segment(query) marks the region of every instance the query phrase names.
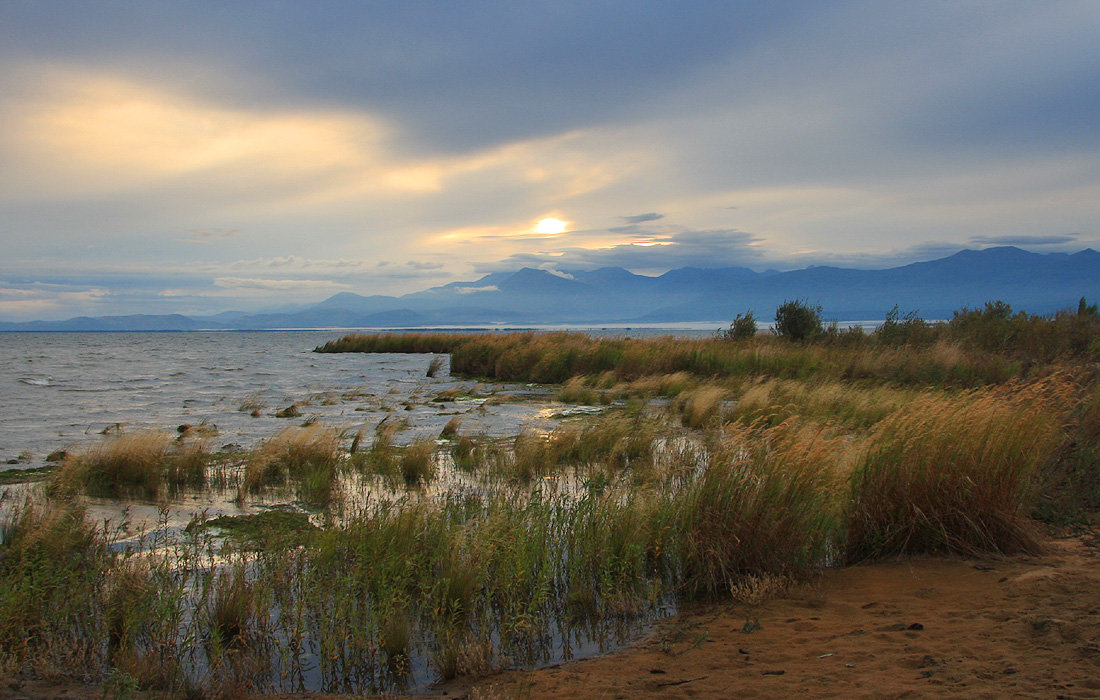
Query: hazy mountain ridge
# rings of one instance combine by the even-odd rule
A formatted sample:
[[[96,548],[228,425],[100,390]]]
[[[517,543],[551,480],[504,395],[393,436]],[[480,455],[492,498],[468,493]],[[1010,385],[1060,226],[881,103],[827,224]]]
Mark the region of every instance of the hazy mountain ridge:
[[[887,269],[870,270],[830,267],[813,267],[785,272],[755,272],[746,268],[682,268],[657,276],[637,275],[619,267],[554,273],[532,268],[492,273],[474,281],[453,283],[398,297],[342,292],[296,312],[248,314],[227,312],[211,316],[153,315],[82,317],[53,322],[0,323],[0,331],[155,331],[212,329],[245,330],[327,327],[400,327],[513,324],[586,324],[701,321],[722,324],[750,308],[762,320],[770,319],[775,307],[787,299],[803,299],[823,305],[826,318],[844,320],[882,318],[895,303],[904,311],[916,310],[925,318],[945,318],[962,306],[976,307],[992,299],[1002,299],[1018,309],[1040,314],[1074,306],[1082,295],[1095,302],[1100,296],[1100,254],[1090,248],[1076,253],[1038,254],[1011,247],[965,250],[945,258]]]

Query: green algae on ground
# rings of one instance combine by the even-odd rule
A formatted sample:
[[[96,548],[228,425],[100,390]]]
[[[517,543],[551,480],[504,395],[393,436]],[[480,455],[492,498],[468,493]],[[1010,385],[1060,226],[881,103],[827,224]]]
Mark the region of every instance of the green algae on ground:
[[[43,480],[49,477],[56,468],[53,466],[45,466],[43,467],[27,468],[23,469],[19,468],[11,469],[0,471],[0,485],[14,484],[35,482]]]
[[[228,537],[249,548],[262,549],[307,543],[320,529],[310,522],[307,513],[284,510],[272,510],[259,513],[237,516],[224,515],[208,520],[196,520],[187,526],[187,532],[194,532],[201,529],[215,528]]]

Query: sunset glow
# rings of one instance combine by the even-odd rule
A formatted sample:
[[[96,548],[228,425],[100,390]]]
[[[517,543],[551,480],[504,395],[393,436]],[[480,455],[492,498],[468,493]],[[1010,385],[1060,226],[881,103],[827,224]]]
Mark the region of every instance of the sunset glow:
[[[534,229],[535,233],[546,234],[560,234],[565,232],[568,226],[568,222],[555,218],[544,218],[537,223]]]

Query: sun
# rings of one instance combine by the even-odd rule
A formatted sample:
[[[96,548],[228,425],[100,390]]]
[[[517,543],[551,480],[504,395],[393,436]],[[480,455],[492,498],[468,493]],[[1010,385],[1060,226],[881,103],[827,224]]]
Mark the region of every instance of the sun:
[[[557,234],[564,233],[568,225],[568,222],[555,218],[544,218],[538,222],[534,228],[534,232],[542,234]]]

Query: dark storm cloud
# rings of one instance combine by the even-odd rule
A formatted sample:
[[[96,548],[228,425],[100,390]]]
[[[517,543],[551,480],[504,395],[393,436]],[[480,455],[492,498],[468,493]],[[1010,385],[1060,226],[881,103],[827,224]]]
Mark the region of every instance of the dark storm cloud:
[[[975,236],[970,239],[972,243],[979,245],[1010,246],[1046,246],[1073,243],[1079,238],[1079,234],[1067,234],[1065,235],[1035,235]]]
[[[610,266],[621,267],[636,272],[661,272],[682,267],[703,267],[758,266],[764,261],[761,250],[755,246],[761,239],[753,234],[732,230],[701,230],[648,236],[645,243],[631,243],[596,249],[570,248],[554,253],[525,253],[513,255],[497,263],[475,266],[478,271],[494,271],[515,269],[519,267],[552,264],[559,269],[591,269]]]
[[[680,5],[660,3],[600,2],[513,3],[295,2],[288,0],[261,3],[199,2],[183,3],[149,0],[142,2],[17,2],[0,6],[0,23],[7,28],[2,55],[102,64],[164,82],[202,83],[221,92],[219,99],[300,106],[305,103],[354,106],[378,112],[416,134],[416,145],[445,150],[463,150],[565,130],[631,113],[695,70],[720,60],[800,14],[801,2],[695,4],[688,13]]]
[[[658,220],[664,218],[664,215],[655,212],[648,213],[630,216],[622,216],[621,219],[629,224],[639,224]]]

